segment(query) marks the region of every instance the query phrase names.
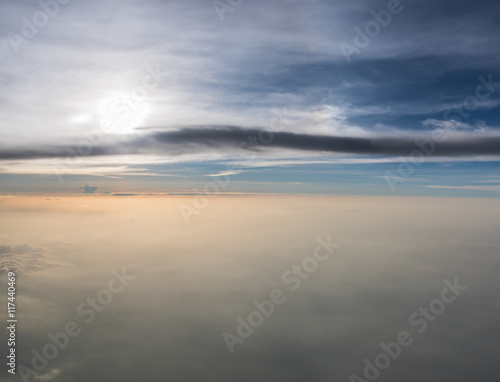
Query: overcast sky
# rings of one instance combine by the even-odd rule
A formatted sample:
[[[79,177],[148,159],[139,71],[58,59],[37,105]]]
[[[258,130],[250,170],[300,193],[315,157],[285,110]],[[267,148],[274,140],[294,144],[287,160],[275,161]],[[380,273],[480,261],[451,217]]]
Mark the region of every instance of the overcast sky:
[[[498,196],[500,189],[499,153],[500,57],[496,46],[500,36],[499,4],[494,1],[356,1],[285,0],[267,1],[71,1],[66,3],[2,0],[0,19],[1,50],[0,79],[0,192],[44,191],[77,192],[87,183],[97,187],[99,192],[112,191],[184,192],[204,185],[212,175],[227,174],[232,182],[220,192],[272,192]]]

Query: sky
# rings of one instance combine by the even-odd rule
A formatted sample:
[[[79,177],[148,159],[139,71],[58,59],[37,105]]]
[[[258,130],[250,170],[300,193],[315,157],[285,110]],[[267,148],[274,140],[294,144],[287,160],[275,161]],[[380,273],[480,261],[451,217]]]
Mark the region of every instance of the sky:
[[[1,0],[0,30],[2,62],[0,66],[0,193],[184,194],[197,192],[448,196],[498,197],[500,191],[499,150],[500,71],[496,45],[500,36],[499,3],[492,1],[322,1],[318,0],[234,1],[36,1]]]

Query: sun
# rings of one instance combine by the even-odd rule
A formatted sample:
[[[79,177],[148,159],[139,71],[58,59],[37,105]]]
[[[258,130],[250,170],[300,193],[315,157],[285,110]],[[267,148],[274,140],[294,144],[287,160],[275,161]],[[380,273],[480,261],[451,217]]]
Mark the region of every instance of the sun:
[[[108,120],[112,121],[112,129],[108,129],[110,133],[121,134],[128,134],[134,132],[136,128],[140,127],[144,125],[150,113],[150,105],[145,101],[135,100],[122,93],[120,94],[105,98],[98,103],[97,112],[101,121]]]

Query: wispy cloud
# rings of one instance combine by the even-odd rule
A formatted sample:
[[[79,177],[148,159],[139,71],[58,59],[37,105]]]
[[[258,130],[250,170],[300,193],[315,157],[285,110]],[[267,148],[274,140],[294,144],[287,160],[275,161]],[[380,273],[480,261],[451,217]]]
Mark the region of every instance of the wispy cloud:
[[[232,170],[228,171],[225,171],[217,173],[211,174],[210,174],[205,175],[211,177],[215,177],[230,176],[240,174],[242,171],[243,170]]]
[[[448,189],[467,190],[488,191],[496,192],[500,192],[500,185],[496,186],[482,186],[478,185],[478,186],[473,185],[459,186],[458,186],[436,185],[425,185],[424,187],[430,188],[441,189]]]

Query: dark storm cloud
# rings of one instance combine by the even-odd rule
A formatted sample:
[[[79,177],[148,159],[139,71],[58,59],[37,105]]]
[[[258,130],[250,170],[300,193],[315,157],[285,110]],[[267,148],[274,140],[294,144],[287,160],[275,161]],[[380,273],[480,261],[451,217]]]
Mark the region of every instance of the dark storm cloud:
[[[453,157],[480,155],[500,155],[500,136],[496,134],[471,134],[445,138],[445,142],[437,143],[430,137],[392,137],[386,136],[369,138],[322,135],[301,134],[286,132],[274,132],[255,128],[247,129],[229,126],[211,126],[207,127],[193,127],[163,132],[156,132],[128,139],[121,138],[116,141],[93,147],[91,152],[85,151],[80,156],[145,155],[149,154],[169,156],[190,153],[201,153],[211,151],[232,153],[237,150],[263,151],[267,149],[282,149],[306,151],[368,155],[409,155],[413,150],[421,149],[429,155]],[[77,155],[80,151],[78,145],[58,146],[36,149],[0,149],[0,159],[6,160],[21,159],[60,158]]]

